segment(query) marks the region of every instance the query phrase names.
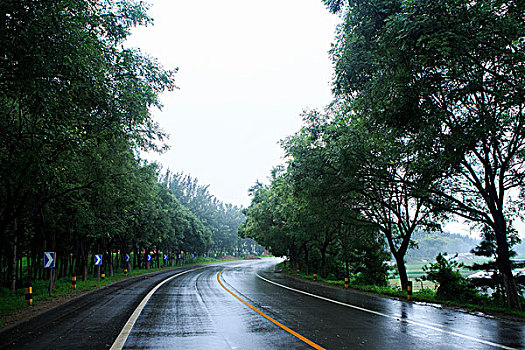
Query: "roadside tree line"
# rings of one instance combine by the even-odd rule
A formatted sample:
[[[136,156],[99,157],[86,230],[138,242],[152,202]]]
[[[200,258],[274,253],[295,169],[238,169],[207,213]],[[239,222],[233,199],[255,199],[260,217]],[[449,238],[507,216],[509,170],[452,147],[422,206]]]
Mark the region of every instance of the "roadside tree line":
[[[157,166],[138,159],[140,151],[163,151],[166,135],[151,117],[150,108],[160,108],[159,93],[175,89],[174,76],[176,70],[165,70],[155,59],[123,44],[134,26],[151,24],[145,3],[136,1],[90,0],[7,0],[0,3],[0,170],[0,284],[11,289],[19,287],[27,280],[47,277],[42,267],[44,251],[56,251],[58,276],[76,273],[86,279],[94,254],[104,254],[106,273],[112,274],[113,267],[125,267],[125,253],[133,253],[135,266],[144,266],[146,257],[142,252],[190,252],[233,251],[249,243],[237,240],[236,229],[243,219],[240,208],[220,203],[192,178],[191,185],[183,182],[183,176],[168,174],[160,180]],[[114,262],[117,250],[120,260]]]
[[[395,260],[403,289],[408,285],[405,258],[416,230],[438,230],[440,224],[455,216],[464,219],[484,237],[483,246],[495,259],[508,307],[521,310],[518,288],[512,275],[511,248],[519,239],[512,225],[513,220],[521,217],[525,175],[524,161],[525,53],[525,5],[520,1],[458,1],[454,0],[382,1],[324,0],[328,7],[343,18],[331,54],[335,70],[333,83],[334,101],[325,111],[305,111],[302,129],[282,142],[287,159],[287,166],[274,168],[269,185],[257,184],[253,189],[252,205],[246,210],[247,220],[242,233],[270,247],[276,254],[289,256],[294,263],[309,268],[319,266],[322,275],[343,268],[377,276],[383,284],[384,273],[364,266],[372,260],[381,267],[385,243]],[[310,264],[313,251],[317,257],[316,265]]]

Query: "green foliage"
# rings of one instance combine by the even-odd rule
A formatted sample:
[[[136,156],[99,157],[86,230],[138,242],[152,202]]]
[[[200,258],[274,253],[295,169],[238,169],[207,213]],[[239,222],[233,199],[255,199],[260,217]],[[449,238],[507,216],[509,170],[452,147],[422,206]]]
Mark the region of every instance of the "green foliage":
[[[432,259],[440,253],[446,252],[450,254],[461,253],[469,253],[480,241],[469,237],[467,237],[462,235],[445,232],[433,232],[419,231],[414,233],[413,238],[416,246],[408,250],[407,259]]]
[[[140,160],[137,155],[142,151],[163,151],[165,135],[151,116],[152,108],[160,108],[159,94],[175,89],[174,76],[176,70],[166,70],[153,58],[123,44],[134,27],[151,23],[143,1],[87,0],[67,0],[47,1],[0,1],[0,57],[0,203],[0,238],[5,243],[0,246],[0,284],[15,289],[28,274],[32,280],[46,278],[42,266],[43,251],[57,251],[59,277],[75,272],[86,279],[93,264],[88,260],[95,254],[104,254],[104,264],[108,271],[125,264],[124,253],[154,252],[157,259],[161,252],[173,254],[181,249],[196,253],[205,252],[224,235],[237,243],[236,229],[243,219],[240,209],[215,200],[209,205],[221,208],[217,226],[204,211],[198,211],[159,180],[157,166]],[[120,261],[109,260],[113,251],[120,251]],[[143,267],[144,261],[135,258],[131,267]],[[30,263],[21,268],[23,254]],[[235,243],[227,247],[231,252]]]
[[[434,209],[445,211],[481,225],[488,225],[497,237],[498,267],[504,278],[509,305],[519,309],[519,300],[511,274],[507,241],[512,220],[517,214],[520,202],[510,200],[508,194],[514,187],[523,190],[523,150],[525,146],[523,127],[525,72],[522,65],[525,55],[525,25],[522,19],[525,12],[523,5],[514,2],[481,0],[476,2],[448,0],[430,1],[373,0],[365,3],[350,1],[346,8],[345,19],[332,54],[335,66],[334,91],[339,102],[349,107],[352,114],[367,120],[373,127],[391,132],[397,143],[403,142],[412,169],[426,185],[417,195],[427,196]]]
[[[374,227],[370,225],[354,225],[355,233],[349,237],[350,239],[343,248],[348,253],[347,260],[350,266],[349,270],[350,274],[354,276],[354,283],[361,285],[369,285],[386,286],[388,282],[388,274],[389,268],[384,262],[391,259],[391,255],[386,249],[384,239]]]
[[[445,256],[440,253],[436,258],[436,262],[424,267],[423,269],[426,273],[426,279],[438,283],[439,286],[435,295],[436,297],[448,300],[455,300],[467,302],[476,302],[479,298],[476,288],[466,279],[460,274],[458,270],[461,266],[461,264],[455,261],[451,262],[447,260]]]
[[[186,241],[186,249],[190,250],[203,251],[211,250],[217,252],[234,252],[239,253],[242,251],[252,251],[249,241],[240,239],[238,235],[238,228],[246,220],[241,208],[230,204],[225,204],[209,193],[208,186],[199,184],[197,179],[182,173],[171,174],[167,172],[164,180],[172,194],[180,200],[181,204],[189,210],[188,214],[192,214],[200,220],[197,225],[202,225],[204,230],[199,231],[199,243],[195,242],[190,244]]]

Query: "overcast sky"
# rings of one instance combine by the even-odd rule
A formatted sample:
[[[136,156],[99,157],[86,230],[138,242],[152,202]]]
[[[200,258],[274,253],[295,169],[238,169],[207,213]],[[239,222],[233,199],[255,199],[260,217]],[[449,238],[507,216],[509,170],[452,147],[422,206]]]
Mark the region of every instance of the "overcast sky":
[[[149,0],[151,7],[149,13],[154,19],[154,25],[135,29],[128,44],[156,58],[167,68],[180,68],[175,80],[180,90],[162,95],[163,111],[154,111],[155,118],[171,136],[168,142],[171,149],[163,155],[148,157],[160,162],[164,168],[177,172],[182,171],[198,178],[200,183],[210,185],[210,192],[223,201],[244,206],[249,205],[248,189],[259,179],[266,182],[271,168],[284,162],[278,141],[298,130],[301,125],[301,112],[307,108],[322,108],[331,101],[330,83],[332,75],[332,67],[328,52],[334,39],[338,17],[328,12],[320,0],[270,0],[262,1],[240,0],[203,0],[199,1],[165,0]]]

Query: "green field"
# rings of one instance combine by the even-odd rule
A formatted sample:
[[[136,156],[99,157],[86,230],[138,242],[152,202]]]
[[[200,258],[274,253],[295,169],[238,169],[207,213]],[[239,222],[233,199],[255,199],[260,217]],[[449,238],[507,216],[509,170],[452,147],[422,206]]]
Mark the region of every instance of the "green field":
[[[418,291],[424,288],[435,289],[436,287],[435,283],[428,281],[421,281],[421,278],[425,276],[425,271],[424,273],[423,267],[433,262],[433,261],[418,260],[414,260],[406,263],[407,273],[409,280],[413,281],[413,290]],[[461,261],[465,266],[460,268],[459,272],[465,277],[480,270],[471,270],[467,267],[475,263],[483,263],[487,261],[487,259],[483,257],[475,257],[475,258],[463,261]],[[400,282],[395,269],[390,277],[389,281],[390,287],[400,287]]]

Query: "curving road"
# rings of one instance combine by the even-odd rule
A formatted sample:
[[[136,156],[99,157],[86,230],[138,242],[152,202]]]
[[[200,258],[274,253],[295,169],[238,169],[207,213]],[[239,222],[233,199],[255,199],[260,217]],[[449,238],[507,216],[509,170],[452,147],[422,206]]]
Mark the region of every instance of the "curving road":
[[[289,279],[273,271],[277,259],[263,259],[256,261],[247,261],[216,265],[188,272],[167,282],[156,291],[141,312],[123,346],[124,349],[299,349],[312,348],[343,349],[492,349],[525,348],[525,323],[491,319],[420,304],[375,297],[336,288],[328,288]]]
[[[0,349],[109,349],[113,344],[113,349],[387,349],[525,349],[525,322],[501,320],[468,314],[438,307],[377,297],[333,287],[327,287],[294,279],[273,271],[279,260],[274,258],[251,261],[240,261],[162,271],[158,273],[127,280],[83,296],[25,322],[0,332]]]

